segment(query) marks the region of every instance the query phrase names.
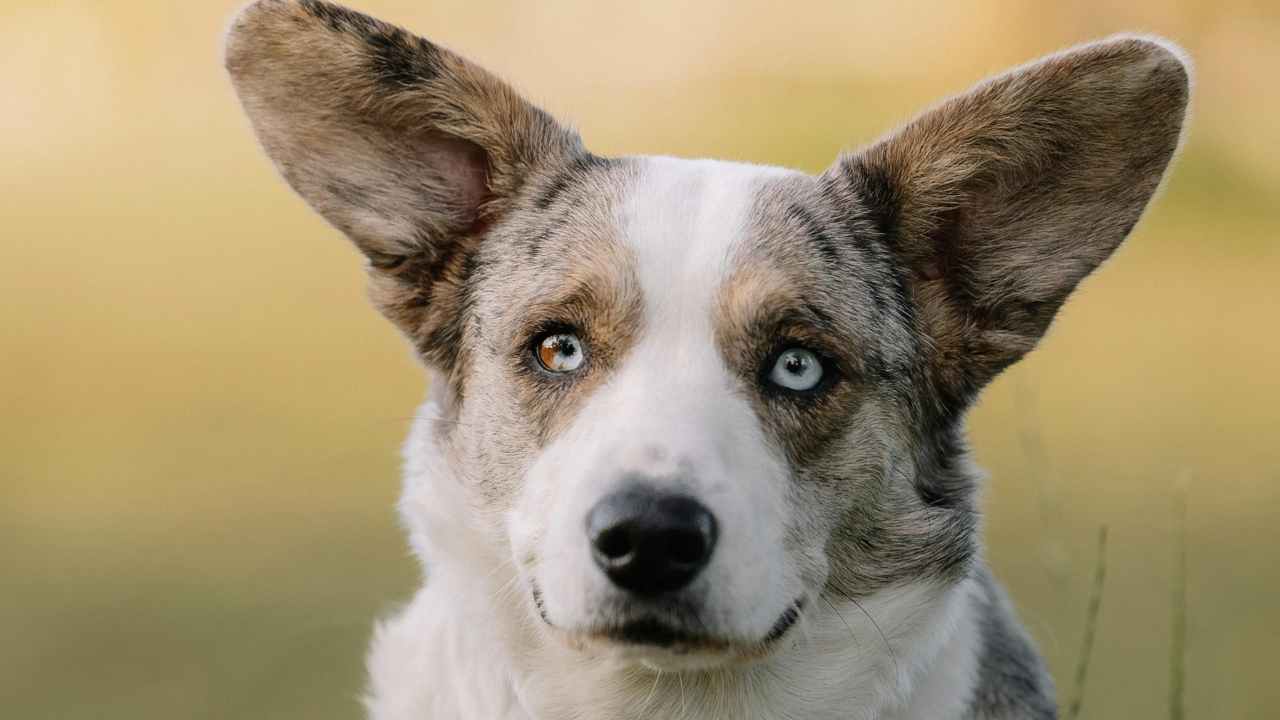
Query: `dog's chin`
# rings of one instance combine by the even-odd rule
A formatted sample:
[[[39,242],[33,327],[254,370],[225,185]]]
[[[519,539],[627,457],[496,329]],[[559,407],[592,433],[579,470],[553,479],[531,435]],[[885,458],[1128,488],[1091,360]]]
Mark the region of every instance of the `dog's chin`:
[[[759,650],[748,646],[738,647],[730,644],[718,645],[671,646],[665,647],[634,644],[610,640],[594,640],[597,651],[609,655],[624,665],[637,666],[654,672],[688,672],[713,670],[749,661],[764,656]]]
[[[560,627],[550,622],[539,597],[535,602],[543,625],[553,636],[574,650],[661,672],[706,670],[764,659],[781,645],[780,641],[799,623],[806,601],[801,597],[781,613],[771,629],[761,637],[748,639],[726,637],[710,633],[687,619],[646,613],[576,628]]]

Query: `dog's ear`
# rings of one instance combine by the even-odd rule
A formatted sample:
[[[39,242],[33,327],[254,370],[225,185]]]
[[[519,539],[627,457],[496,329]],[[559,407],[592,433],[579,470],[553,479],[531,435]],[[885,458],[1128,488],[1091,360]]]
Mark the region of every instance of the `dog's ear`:
[[[226,68],[263,147],[291,186],[320,214],[349,237],[370,261],[375,302],[417,345],[429,362],[447,367],[457,342],[469,259],[487,227],[502,213],[532,172],[584,155],[579,139],[494,76],[449,51],[405,31],[341,7],[316,0],[260,0],[244,9],[232,23],[226,44]]]
[[[927,336],[928,367],[941,398],[953,411],[966,405],[981,386],[1035,345],[1070,292],[1123,241],[1154,193],[1179,142],[1189,91],[1188,69],[1179,51],[1161,40],[1121,37],[1079,47],[995,77],[927,112],[865,150],[840,159],[823,177],[843,205],[877,227],[903,267],[920,328]]]

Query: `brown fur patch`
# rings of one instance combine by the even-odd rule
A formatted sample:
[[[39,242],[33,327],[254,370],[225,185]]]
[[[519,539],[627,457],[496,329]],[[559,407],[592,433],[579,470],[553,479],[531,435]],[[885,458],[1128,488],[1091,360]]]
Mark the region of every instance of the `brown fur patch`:
[[[642,328],[643,301],[634,274],[634,263],[620,244],[601,244],[588,251],[600,254],[573,265],[562,275],[556,289],[525,306],[509,342],[509,361],[521,405],[540,445],[545,445],[572,422],[577,410],[608,377],[630,350]],[[551,374],[539,367],[533,357],[532,341],[542,333],[561,330],[575,333],[584,344],[585,362],[578,371],[561,376]]]
[[[802,467],[811,464],[830,440],[847,432],[849,419],[867,392],[867,366],[849,329],[840,325],[825,307],[830,300],[805,299],[798,290],[798,279],[761,263],[752,264],[732,276],[724,288],[716,313],[716,342],[728,366],[736,373],[764,424],[786,452],[791,463]],[[781,351],[792,346],[805,348],[820,354],[827,372],[816,391],[795,394],[771,389],[766,379],[773,358]]]

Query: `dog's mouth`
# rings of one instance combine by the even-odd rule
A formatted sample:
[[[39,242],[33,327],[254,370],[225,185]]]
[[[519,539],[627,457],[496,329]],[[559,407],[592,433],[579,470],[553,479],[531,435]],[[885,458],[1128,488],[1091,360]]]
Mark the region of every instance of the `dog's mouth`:
[[[611,623],[604,623],[570,633],[579,643],[583,641],[602,643],[638,650],[653,649],[681,655],[694,653],[703,654],[734,654],[748,657],[764,655],[798,623],[806,606],[806,598],[802,596],[786,607],[763,638],[749,640],[727,638],[707,631],[696,615],[683,608],[662,615],[646,612]],[[539,617],[548,627],[563,632],[568,632],[551,622],[541,593],[535,585],[532,590],[533,601]]]

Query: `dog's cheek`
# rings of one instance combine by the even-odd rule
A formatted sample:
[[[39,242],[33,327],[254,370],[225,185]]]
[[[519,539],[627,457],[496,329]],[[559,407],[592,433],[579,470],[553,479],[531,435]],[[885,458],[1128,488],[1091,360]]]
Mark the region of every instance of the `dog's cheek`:
[[[589,610],[586,600],[591,590],[592,575],[585,537],[584,520],[587,511],[584,502],[593,495],[590,488],[583,487],[584,481],[592,475],[577,470],[576,463],[580,461],[572,451],[572,439],[561,438],[536,455],[521,477],[519,490],[506,520],[513,561],[527,582],[539,591],[544,611],[553,624],[565,628],[584,622]]]
[[[507,532],[513,555],[512,559],[522,571],[535,571],[540,561],[540,547],[544,543],[547,530],[546,519],[553,502],[552,491],[554,486],[546,480],[545,473],[538,472],[539,464],[536,459],[527,466],[518,469],[505,515]]]
[[[871,398],[866,401],[846,420],[847,430],[829,439],[820,453],[810,456],[803,465],[793,465],[791,493],[796,510],[788,537],[790,548],[805,575],[806,582],[825,583],[828,578],[840,585],[840,576],[865,576],[880,574],[872,567],[878,559],[863,553],[857,540],[898,527],[893,520],[910,512],[915,504],[903,500],[904,490],[909,490],[910,470],[902,465],[912,452],[901,423],[893,415],[892,404]],[[894,545],[898,538],[881,537],[882,541]]]
[[[546,515],[538,510],[543,503],[539,497],[530,497],[531,493],[522,493],[521,498],[514,507],[505,514],[505,525],[514,563],[522,573],[536,573],[539,561],[538,546],[545,533],[544,527],[537,521]]]
[[[880,490],[887,469],[893,465],[893,458],[904,453],[897,436],[901,435],[889,409],[873,395],[865,394],[837,416],[829,416],[819,420],[823,427],[814,431],[818,437],[792,442],[792,447],[809,442],[804,453],[788,452],[795,485],[809,496],[807,503],[826,520],[854,505],[869,503]],[[802,436],[810,431],[804,418],[797,418],[788,431]],[[837,424],[843,426],[838,430],[832,428]]]

